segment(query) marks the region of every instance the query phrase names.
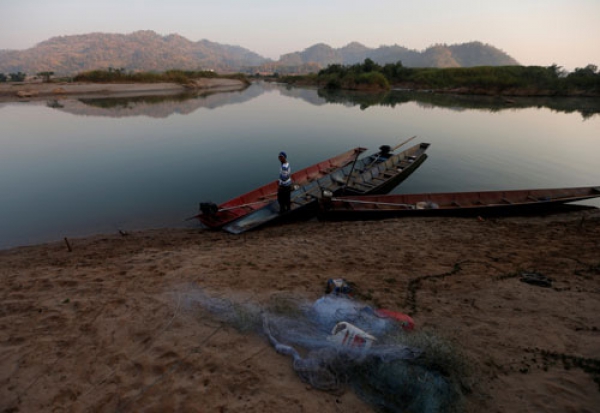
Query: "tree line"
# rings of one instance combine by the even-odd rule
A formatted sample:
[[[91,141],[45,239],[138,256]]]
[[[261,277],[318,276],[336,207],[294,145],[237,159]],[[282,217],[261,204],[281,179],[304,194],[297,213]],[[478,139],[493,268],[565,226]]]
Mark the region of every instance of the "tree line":
[[[96,70],[79,73],[72,79],[75,81],[85,81],[99,83],[118,83],[122,82],[133,83],[161,83],[159,82],[186,84],[194,80],[202,78],[233,78],[247,81],[245,75],[240,74],[226,75],[228,76],[220,75],[213,71],[203,71],[169,70],[161,73],[153,72],[128,72],[123,68],[110,68],[107,70]]]
[[[24,81],[26,77],[25,73],[18,71],[20,72],[14,73],[10,73],[7,75],[3,73],[0,73],[0,83],[11,82],[20,82]]]
[[[186,84],[193,80],[201,78],[234,78],[246,81],[246,76],[241,74],[236,74],[224,76],[220,75],[213,71],[196,71],[170,70],[161,73],[153,72],[129,72],[124,68],[116,68],[110,67],[106,70],[95,70],[80,73],[69,79],[71,81],[76,81],[100,83],[161,83],[159,82]],[[0,73],[0,82],[24,82],[28,74],[21,72],[16,73],[11,73],[7,75]],[[50,82],[55,73],[50,71],[36,73],[36,76],[42,78],[44,82]]]
[[[535,66],[488,66],[449,68],[408,68],[399,63],[380,65],[368,58],[361,64],[347,65],[333,64],[315,74],[302,76],[285,76],[282,81],[294,84],[315,84],[325,89],[370,90],[386,90],[394,86],[416,89],[449,90],[463,89],[463,91],[501,93],[509,91],[519,91],[525,94],[577,94],[600,95],[600,73],[597,66],[591,64],[583,68],[578,68],[569,73],[556,65],[547,67]]]
[[[27,74],[21,71],[14,73],[10,73],[7,75],[3,73],[0,73],[0,83],[11,82],[23,82],[27,78]],[[46,82],[50,82],[51,78],[55,73],[51,71],[37,72],[37,76],[42,78]]]
[[[577,95],[600,96],[600,73],[596,65],[590,64],[583,68],[578,68],[569,73],[556,64],[548,67],[536,66],[489,66],[446,68],[411,68],[403,66],[401,62],[380,65],[368,58],[362,63],[350,65],[333,64],[314,74],[279,77],[283,82],[301,85],[316,85],[325,89],[366,90],[388,90],[393,87],[412,89],[429,89],[439,91],[452,91],[460,93],[491,94],[554,95]],[[168,82],[186,84],[196,79],[222,77],[236,78],[248,82],[243,74],[223,76],[211,71],[196,71],[170,70],[161,73],[151,72],[128,72],[123,68],[114,68],[110,67],[106,70],[96,70],[80,73],[70,80],[102,83],[117,82],[149,83]],[[0,82],[23,82],[27,76],[24,72],[6,74],[0,73]],[[54,72],[48,71],[37,73],[44,81],[50,82]]]

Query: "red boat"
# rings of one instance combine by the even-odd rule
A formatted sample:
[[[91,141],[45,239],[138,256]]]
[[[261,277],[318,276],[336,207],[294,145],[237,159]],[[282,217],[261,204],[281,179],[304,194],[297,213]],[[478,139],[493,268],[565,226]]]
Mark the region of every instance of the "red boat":
[[[292,202],[290,211],[281,214],[278,203],[275,199],[253,212],[224,226],[224,230],[233,234],[240,234],[277,221],[289,221],[293,219],[306,219],[314,217],[318,213],[319,199],[328,194],[351,194],[386,193],[413,173],[427,157],[426,153],[429,143],[421,143],[398,153],[390,153],[399,147],[391,148],[384,144],[377,153],[362,158],[318,179],[304,185],[300,185],[292,192],[291,197]]]
[[[217,229],[228,223],[238,219],[254,211],[263,207],[276,199],[278,183],[276,180],[268,184],[218,205],[211,203],[200,203],[200,213],[194,217],[199,219],[201,223],[210,228]],[[298,171],[292,174],[292,179],[295,185],[304,186],[315,180],[323,177],[355,161],[358,156],[367,149],[366,148],[358,147]]]
[[[442,193],[401,194],[390,195],[344,196],[320,199],[319,218],[327,220],[368,220],[388,218],[418,216],[487,216],[542,212],[556,209],[564,204],[593,198],[600,197],[600,186],[583,187],[489,191]]]

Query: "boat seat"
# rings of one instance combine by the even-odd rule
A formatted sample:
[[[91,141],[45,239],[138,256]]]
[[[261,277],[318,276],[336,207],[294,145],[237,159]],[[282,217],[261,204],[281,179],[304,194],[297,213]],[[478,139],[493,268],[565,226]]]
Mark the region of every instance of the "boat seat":
[[[351,189],[357,192],[360,192],[365,193],[371,190],[372,188],[373,187],[362,185],[364,184],[357,184],[359,185],[354,185],[350,186]]]
[[[373,183],[372,184],[373,179],[373,178],[367,181],[366,180],[360,181],[356,181],[352,184],[355,185],[360,185],[371,188],[377,186],[377,184]]]
[[[369,188],[371,188],[377,186],[377,185],[370,182],[366,182],[362,181],[364,182],[358,182],[353,184],[352,186],[363,186]]]
[[[388,178],[393,176],[397,174],[397,172],[398,172],[396,168],[388,168],[382,172],[383,175]]]
[[[344,184],[346,183],[346,179],[338,175],[331,175],[331,177],[332,181],[333,181],[340,184]]]
[[[364,182],[364,175],[355,175],[357,176],[352,176],[349,181],[353,183],[360,183]]]

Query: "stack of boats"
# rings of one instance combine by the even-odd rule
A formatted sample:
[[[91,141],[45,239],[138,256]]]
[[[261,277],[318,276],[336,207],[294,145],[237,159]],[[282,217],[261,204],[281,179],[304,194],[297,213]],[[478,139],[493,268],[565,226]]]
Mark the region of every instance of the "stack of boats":
[[[420,143],[400,152],[394,152],[414,137],[394,147],[382,145],[376,153],[361,157],[367,149],[358,147],[301,170],[292,175],[294,186],[291,196],[291,209],[280,213],[277,198],[277,180],[221,204],[200,203],[200,214],[194,216],[206,227],[238,234],[277,222],[316,217],[328,220],[363,220],[407,216],[455,215],[462,216],[481,216],[542,210],[572,202],[600,196],[600,187],[585,187],[521,190],[391,195],[386,195],[414,172],[427,158],[426,152],[430,145],[426,143]]]

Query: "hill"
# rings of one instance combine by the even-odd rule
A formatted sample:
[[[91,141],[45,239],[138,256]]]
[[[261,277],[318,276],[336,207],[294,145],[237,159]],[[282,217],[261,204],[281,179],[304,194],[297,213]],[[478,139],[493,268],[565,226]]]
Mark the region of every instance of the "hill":
[[[421,52],[396,45],[370,48],[356,42],[337,49],[322,43],[313,45],[303,51],[284,54],[275,62],[247,49],[237,46],[226,45],[204,40],[193,42],[177,34],[163,36],[151,31],[138,31],[130,34],[118,34],[96,33],[54,37],[27,50],[0,50],[0,73],[15,73],[20,72],[31,74],[47,71],[65,75],[91,70],[113,68],[123,68],[130,71],[163,71],[171,69],[192,70],[214,70],[220,72],[233,72],[242,71],[250,73],[258,71],[289,73],[300,73],[313,72],[332,64],[351,64],[363,62],[367,57],[380,64],[402,62],[405,67],[455,67],[517,65],[516,61],[506,53],[490,45],[477,42],[454,45],[435,45]]]
[[[0,51],[0,72],[9,73],[21,71],[30,74],[45,71],[52,71],[58,74],[72,74],[84,71],[110,68],[122,68],[135,71],[163,71],[171,69],[192,70],[212,70],[224,72],[244,66],[262,64],[268,60],[251,51],[238,46],[225,45],[205,40],[193,42],[177,34],[162,36],[152,31],[138,31],[130,34],[116,34],[96,33],[80,35],[54,37],[24,51]]]
[[[421,52],[396,45],[390,46],[382,46],[375,49],[370,48],[355,42],[341,48],[335,49],[325,44],[317,44],[308,48],[301,52],[295,52],[281,56],[279,63],[282,67],[297,66],[314,62],[322,67],[332,64],[350,65],[363,62],[367,57],[381,65],[401,61],[405,67],[462,67],[487,66],[502,66],[519,65],[517,61],[506,53],[492,46],[478,42],[472,42],[454,45],[434,45]]]

